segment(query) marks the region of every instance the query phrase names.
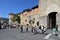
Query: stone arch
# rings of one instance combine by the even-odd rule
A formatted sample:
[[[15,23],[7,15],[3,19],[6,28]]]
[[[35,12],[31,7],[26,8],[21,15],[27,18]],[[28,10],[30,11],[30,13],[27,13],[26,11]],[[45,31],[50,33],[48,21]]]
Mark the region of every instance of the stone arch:
[[[52,12],[48,14],[48,20],[47,18],[48,22],[48,28],[52,28],[51,29],[55,27],[56,25],[56,16],[57,12]]]
[[[48,6],[50,7],[47,8],[46,15],[47,15],[52,12],[58,12],[58,14],[60,10],[58,5],[56,4],[52,4]]]

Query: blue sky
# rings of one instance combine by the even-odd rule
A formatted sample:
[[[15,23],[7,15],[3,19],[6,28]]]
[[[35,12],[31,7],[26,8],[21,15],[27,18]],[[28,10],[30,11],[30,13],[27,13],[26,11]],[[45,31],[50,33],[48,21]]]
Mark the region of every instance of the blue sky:
[[[24,10],[24,9],[31,8],[38,4],[38,0],[0,0],[0,17],[8,18],[8,14],[10,13],[14,13],[15,14],[20,12]]]

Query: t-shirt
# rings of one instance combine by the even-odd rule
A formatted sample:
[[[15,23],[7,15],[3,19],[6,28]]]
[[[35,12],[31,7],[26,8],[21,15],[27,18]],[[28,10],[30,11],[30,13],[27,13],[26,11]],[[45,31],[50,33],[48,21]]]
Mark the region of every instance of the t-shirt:
[[[56,28],[53,28],[52,31],[55,32],[56,32]]]

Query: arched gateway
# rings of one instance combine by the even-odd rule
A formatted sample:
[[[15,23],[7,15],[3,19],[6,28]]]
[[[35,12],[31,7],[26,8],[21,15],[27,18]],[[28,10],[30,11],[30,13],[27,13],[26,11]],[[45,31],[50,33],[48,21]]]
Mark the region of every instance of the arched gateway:
[[[56,16],[57,12],[52,12],[48,14],[48,20],[47,18],[48,26],[48,27],[52,29],[52,28],[56,27]]]
[[[56,23],[57,25],[56,20],[57,22],[56,18],[56,14],[58,14],[60,9],[58,8],[60,7],[55,4],[51,4],[47,9],[46,15],[48,15],[47,20],[47,24],[49,29],[50,28],[56,27]]]

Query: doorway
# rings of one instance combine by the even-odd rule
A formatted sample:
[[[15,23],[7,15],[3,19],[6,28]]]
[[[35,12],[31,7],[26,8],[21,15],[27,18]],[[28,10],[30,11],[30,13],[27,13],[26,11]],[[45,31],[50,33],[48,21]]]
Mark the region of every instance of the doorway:
[[[48,14],[48,27],[51,29],[55,27],[56,25],[56,16],[57,12],[52,12]]]

